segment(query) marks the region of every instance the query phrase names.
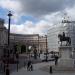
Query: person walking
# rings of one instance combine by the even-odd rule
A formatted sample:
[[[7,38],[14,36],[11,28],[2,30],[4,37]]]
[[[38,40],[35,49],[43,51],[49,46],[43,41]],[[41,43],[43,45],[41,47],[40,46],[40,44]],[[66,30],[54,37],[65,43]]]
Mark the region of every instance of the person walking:
[[[33,52],[34,54],[34,59],[37,59],[37,51],[36,46]]]
[[[58,63],[58,57],[59,56],[55,55],[55,65],[59,64]]]
[[[28,60],[27,67],[27,71],[33,71],[33,66],[31,60]]]
[[[33,71],[33,64],[31,62],[31,71]]]
[[[28,60],[27,67],[27,71],[30,71],[31,60]]]
[[[24,62],[24,66],[26,69],[27,62],[26,64],[27,58],[25,55]]]

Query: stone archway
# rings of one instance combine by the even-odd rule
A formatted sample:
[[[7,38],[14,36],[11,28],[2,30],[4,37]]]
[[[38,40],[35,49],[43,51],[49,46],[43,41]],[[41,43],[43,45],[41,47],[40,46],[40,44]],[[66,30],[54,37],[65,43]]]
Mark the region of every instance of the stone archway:
[[[26,53],[26,45],[21,45],[21,53]]]
[[[18,53],[16,52],[21,53],[21,44],[19,43],[15,43],[14,46],[14,53]]]

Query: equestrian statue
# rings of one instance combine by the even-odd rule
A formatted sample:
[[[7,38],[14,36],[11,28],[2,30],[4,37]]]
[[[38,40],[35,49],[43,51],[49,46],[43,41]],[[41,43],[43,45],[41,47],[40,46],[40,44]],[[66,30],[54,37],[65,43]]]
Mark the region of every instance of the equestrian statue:
[[[58,43],[61,42],[61,46],[62,46],[62,42],[65,41],[66,41],[66,46],[71,45],[71,38],[67,36],[65,36],[65,32],[62,33],[64,34],[58,34],[58,37],[60,41],[58,41]]]

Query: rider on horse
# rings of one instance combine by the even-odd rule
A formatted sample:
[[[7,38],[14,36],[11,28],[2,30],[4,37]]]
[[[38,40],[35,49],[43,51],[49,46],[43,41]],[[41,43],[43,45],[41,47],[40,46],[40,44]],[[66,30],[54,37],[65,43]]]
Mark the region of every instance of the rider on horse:
[[[65,37],[65,32],[63,32],[63,37]]]
[[[71,38],[67,36],[65,36],[65,32],[64,31],[62,35],[60,34],[59,33],[58,37],[60,40],[62,46],[62,42],[65,41],[66,41],[66,45],[71,45]],[[59,43],[59,42],[58,41],[58,43]]]

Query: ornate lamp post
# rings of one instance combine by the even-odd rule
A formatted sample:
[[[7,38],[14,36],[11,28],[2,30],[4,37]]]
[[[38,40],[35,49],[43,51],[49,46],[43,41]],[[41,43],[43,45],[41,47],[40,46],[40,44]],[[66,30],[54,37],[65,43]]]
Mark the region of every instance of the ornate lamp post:
[[[8,58],[7,63],[8,61],[7,65],[8,65],[9,61],[9,51],[10,39],[10,27],[11,17],[12,15],[10,10],[8,14],[9,19],[8,24],[8,56],[7,54]]]
[[[8,14],[9,19],[8,26],[8,49],[7,47],[8,50],[6,58],[6,62],[8,62],[4,64],[6,64],[5,68],[6,72],[5,70],[6,74],[6,75],[10,75],[9,72],[9,52],[10,40],[10,25],[11,17],[12,15],[10,10]]]
[[[38,52],[40,58],[40,54],[39,45],[39,33],[38,36]]]
[[[10,43],[10,27],[11,17],[12,15],[10,10],[8,14],[9,19],[8,26],[8,47]]]
[[[28,47],[29,51],[29,57],[30,59],[30,54],[32,46],[30,46]]]
[[[47,46],[47,35],[45,35],[46,39],[46,61],[47,63],[48,56],[47,55],[48,51]]]

